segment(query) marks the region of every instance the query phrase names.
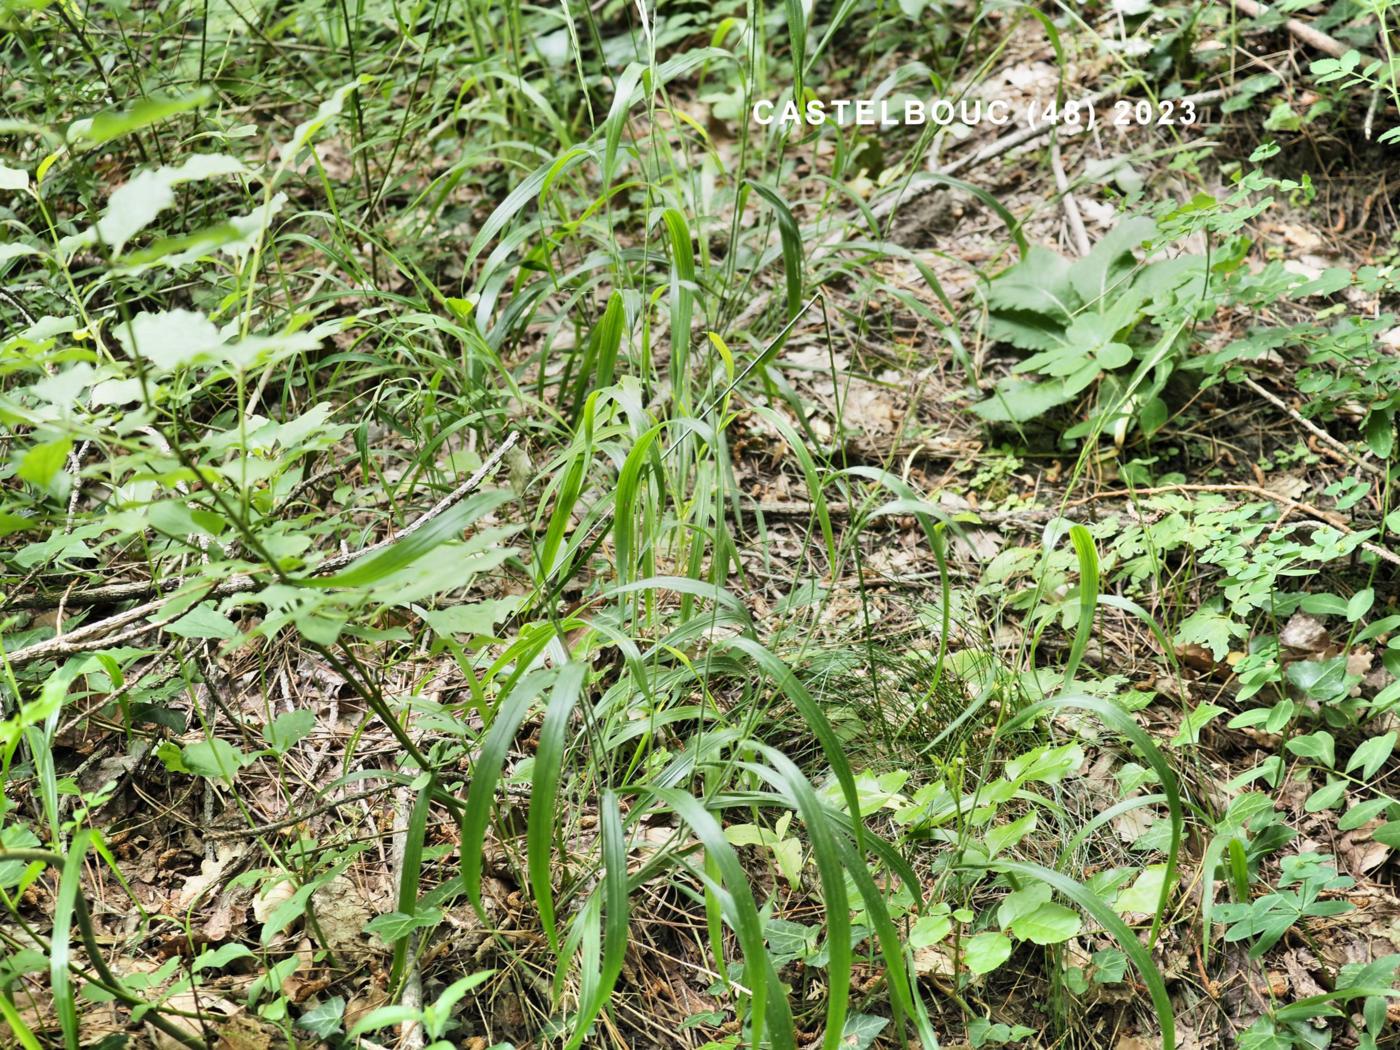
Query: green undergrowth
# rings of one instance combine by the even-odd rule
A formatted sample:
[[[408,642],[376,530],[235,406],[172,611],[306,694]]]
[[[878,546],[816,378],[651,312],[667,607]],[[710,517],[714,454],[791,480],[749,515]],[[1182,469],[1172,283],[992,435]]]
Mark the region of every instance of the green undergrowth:
[[[631,1046],[680,1026],[715,1047],[1081,1041],[1105,994],[1131,1003],[1130,1025],[1174,1042],[1179,945],[1263,955],[1289,931],[1346,912],[1336,858],[1298,850],[1273,793],[1307,780],[1306,809],[1400,847],[1400,802],[1373,781],[1393,763],[1395,690],[1361,666],[1400,670],[1389,548],[1396,361],[1375,339],[1393,325],[1394,257],[1302,278],[1259,256],[1251,224],[1274,207],[1307,207],[1312,185],[1268,174],[1269,148],[1170,201],[1132,195],[1094,253],[1074,261],[1028,242],[1019,218],[986,190],[972,195],[1008,229],[982,267],[902,245],[866,198],[919,168],[928,141],[907,135],[878,150],[860,129],[760,133],[744,118],[750,103],[815,81],[854,83],[884,43],[958,42],[879,74],[912,90],[981,77],[1031,28],[1058,52],[1074,20],[978,6],[967,27],[938,5],[695,9],[369,3],[248,13],[236,4],[76,7],[60,2],[3,5],[3,54],[31,85],[7,96],[0,187],[0,776],[1,1012],[18,1046],[134,1045],[142,1023],[187,1046],[214,1046],[234,1013],[284,1045],[351,1046],[414,1023],[431,1045]],[[976,558],[977,512],[948,504],[903,448],[858,455],[846,334],[908,331],[929,332],[948,391],[1016,449],[1044,427],[1068,466],[1036,529],[1005,531],[993,556]],[[1358,473],[1324,493],[1346,529],[1267,497],[1157,469],[1193,440],[1201,390],[1234,397],[1284,350],[1296,355],[1302,418],[1332,427]],[[1360,1003],[1362,1038],[1379,1037],[1395,959],[1344,970],[1326,992],[1258,1012],[1253,1046],[1288,1048]],[[1278,745],[1232,769],[1231,798],[1212,791],[1201,741],[1226,728],[1267,732]],[[131,836],[164,842],[183,823],[184,876],[152,891]],[[350,949],[334,933],[331,902],[372,881],[381,893]],[[1086,517],[1067,504],[1099,480],[1125,490],[1132,511]],[[343,798],[374,789],[401,809],[396,833],[358,820]],[[1104,655],[1127,624],[1160,673],[1148,682]],[[782,530],[753,507],[775,477],[805,512]],[[898,588],[872,571],[872,553],[896,535],[915,570]],[[693,996],[664,1013],[649,982],[681,958]],[[1183,652],[1232,685],[1206,699],[1183,687]],[[235,876],[207,825],[214,817],[249,847]],[[1283,636],[1312,622],[1347,644],[1299,649]],[[210,910],[241,888],[249,905],[212,938]],[[1010,493],[1016,471],[1003,460],[972,480]],[[1251,318],[1230,340],[1211,340],[1211,324],[1233,310]],[[955,303],[937,274],[952,264],[975,290]],[[1138,79],[1166,89],[1179,72],[1143,66]],[[1270,472],[1316,455],[1279,445]],[[1046,1008],[1014,1010],[1032,986]]]

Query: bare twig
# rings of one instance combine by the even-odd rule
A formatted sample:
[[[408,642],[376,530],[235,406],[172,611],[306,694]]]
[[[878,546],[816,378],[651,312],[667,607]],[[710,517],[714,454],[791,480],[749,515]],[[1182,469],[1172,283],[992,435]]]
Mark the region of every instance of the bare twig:
[[[1053,136],[1050,145],[1050,155],[1051,167],[1069,228],[1072,242],[1078,255],[1082,257],[1089,254],[1091,247],[1086,229],[1076,200],[1071,190],[1068,178],[1065,170],[1058,136]]]
[[[1310,47],[1334,58],[1341,58],[1349,49],[1346,45],[1297,18],[1289,18],[1284,21],[1284,28],[1298,40]],[[1263,17],[1271,13],[1270,8],[1253,0],[1220,0],[1227,6],[1231,6],[1251,18]]]
[[[1385,477],[1385,471],[1374,464],[1365,461],[1358,457],[1347,445],[1335,438],[1325,430],[1306,418],[1276,395],[1269,391],[1250,377],[1244,377],[1244,383],[1254,392],[1284,413],[1328,446],[1359,468],[1377,477]]]
[[[297,813],[277,821],[245,828],[215,828],[206,832],[207,836],[212,839],[259,837],[292,827],[345,805],[371,798],[388,789],[391,785],[382,785],[340,798],[327,801],[308,810]]]
[[[995,140],[977,153],[955,159],[939,172],[944,175],[955,175],[979,166],[1049,134],[1054,127],[1049,121],[1037,125],[1024,127]],[[945,186],[939,181],[924,181],[911,184],[872,205],[871,212],[877,218],[884,218],[898,207]],[[1189,95],[1180,101],[1201,107],[1212,104],[1227,96],[1228,89],[1217,89]],[[1114,95],[1120,88],[1116,87],[1086,96],[1079,104],[1095,106]]]

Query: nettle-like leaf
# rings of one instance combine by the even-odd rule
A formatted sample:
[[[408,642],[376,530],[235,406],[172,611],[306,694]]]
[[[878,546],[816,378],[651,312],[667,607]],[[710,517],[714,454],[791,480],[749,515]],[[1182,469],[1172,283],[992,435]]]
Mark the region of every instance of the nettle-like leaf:
[[[1075,399],[1099,378],[1130,366],[1137,356],[1133,334],[1145,319],[1162,311],[1161,302],[1170,302],[1179,286],[1202,268],[1202,261],[1193,255],[1140,264],[1134,251],[1158,232],[1155,221],[1137,216],[1120,223],[1085,257],[1072,261],[1038,245],[1029,249],[1022,261],[992,280],[987,291],[987,335],[992,339],[1033,353],[972,410],[989,422],[1025,423]],[[1144,403],[1155,397],[1156,389],[1148,391]]]
[[[184,183],[247,172],[245,166],[235,158],[219,154],[195,154],[176,167],[166,166],[142,172],[113,192],[103,213],[94,227],[63,241],[61,247],[70,252],[100,241],[118,255],[129,240],[155,220],[160,213],[175,202],[175,187]]]
[[[202,314],[185,308],[166,311],[137,313],[128,323],[117,328],[115,335],[130,355],[142,358],[145,364],[162,373],[196,365],[221,365],[230,370],[245,370],[265,365],[285,357],[315,349],[320,345],[321,337],[316,331],[249,336],[236,342],[229,342],[227,329],[221,330]]]

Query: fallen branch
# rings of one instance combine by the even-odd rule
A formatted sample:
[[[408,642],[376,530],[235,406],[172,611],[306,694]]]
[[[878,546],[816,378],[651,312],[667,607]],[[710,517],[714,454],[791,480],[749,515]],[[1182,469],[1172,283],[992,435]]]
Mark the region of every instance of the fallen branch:
[[[139,637],[149,631],[163,629],[171,620],[137,623],[160,611],[167,599],[161,597],[104,618],[63,635],[30,645],[0,658],[13,669],[41,660],[68,656],[104,648]],[[518,439],[518,432],[512,432],[469,478],[403,530],[363,549],[333,556],[318,564],[311,572],[312,577],[334,573],[363,557],[372,555],[415,533],[475,490],[492,472]],[[211,586],[205,597],[220,598],[250,591],[260,586],[259,579],[240,573]],[[78,595],[67,600],[70,605],[84,596]],[[166,585],[151,583],[152,589],[161,589]],[[181,578],[176,585],[188,582]]]
[[[1283,24],[1285,29],[1297,39],[1312,48],[1339,60],[1350,49],[1343,43],[1296,18],[1287,18]],[[1271,9],[1255,0],[1219,0],[1226,6],[1230,6],[1251,18],[1258,18],[1272,14]]]
[[[1251,378],[1244,377],[1244,382],[1251,390],[1283,412],[1325,444],[1357,467],[1376,477],[1385,477],[1385,471],[1376,465],[1361,459],[1345,444],[1334,437],[1325,430],[1306,418],[1276,395],[1266,389]]]
[[[1055,126],[1048,121],[1035,126],[1025,127],[997,139],[975,154],[957,159],[941,169],[938,174],[952,176],[981,165],[1049,134]],[[877,218],[883,218],[899,207],[943,187],[944,183],[935,181],[913,183],[872,205],[871,212]],[[1218,89],[1190,95],[1180,101],[1200,107],[1210,105],[1226,97],[1228,90]],[[1094,106],[1115,95],[1119,87],[1086,96],[1079,104]]]
[[[1058,136],[1051,139],[1050,150],[1050,158],[1052,171],[1076,252],[1081,257],[1087,256],[1091,249],[1089,239],[1077,201],[1072,192],[1064,166]]]

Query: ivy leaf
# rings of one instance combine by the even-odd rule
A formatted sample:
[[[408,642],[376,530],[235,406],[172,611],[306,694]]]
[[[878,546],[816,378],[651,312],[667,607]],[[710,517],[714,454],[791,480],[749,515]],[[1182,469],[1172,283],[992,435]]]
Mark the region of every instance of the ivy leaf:
[[[1327,768],[1332,768],[1335,764],[1335,743],[1331,734],[1323,729],[1316,732],[1295,737],[1287,742],[1286,746],[1288,750],[1301,757],[1313,759]]]
[[[1381,736],[1373,737],[1355,749],[1346,767],[1346,773],[1360,767],[1362,777],[1369,779],[1392,754],[1397,738],[1397,732],[1391,731]]]
[[[867,1050],[889,1023],[889,1019],[875,1015],[852,1013],[846,1019],[839,1045],[845,1050]]]
[[[326,1040],[342,1031],[342,1021],[346,1004],[346,1000],[341,996],[335,996],[301,1013],[296,1022],[297,1026],[310,1032],[319,1039]]]

